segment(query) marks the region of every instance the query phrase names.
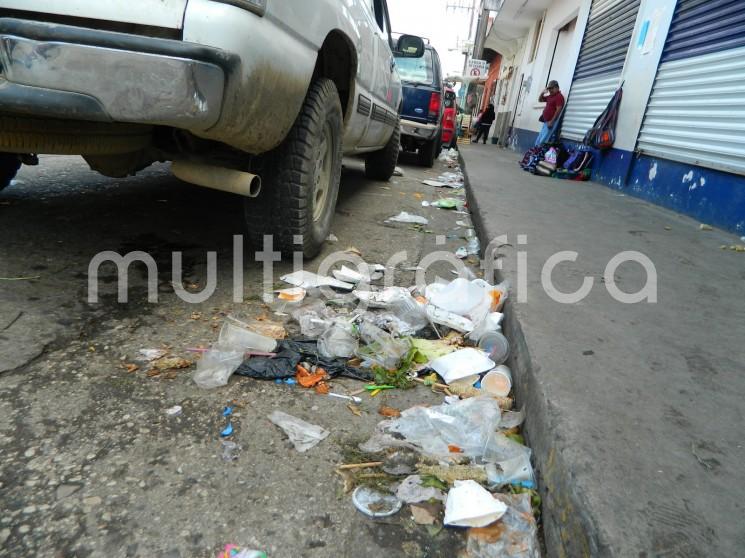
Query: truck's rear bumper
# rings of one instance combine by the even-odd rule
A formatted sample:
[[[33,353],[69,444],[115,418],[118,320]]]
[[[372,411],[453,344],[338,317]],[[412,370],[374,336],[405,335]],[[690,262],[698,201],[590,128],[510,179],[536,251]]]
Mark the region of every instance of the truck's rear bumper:
[[[193,130],[207,130],[216,124],[220,116],[227,77],[236,62],[233,57],[219,50],[173,40],[153,38],[0,17],[0,110],[11,113],[81,120],[139,123],[170,126]]]
[[[425,124],[402,118],[401,121],[401,135],[409,136],[415,139],[428,141],[436,138],[439,130],[440,130],[439,126],[435,124]]]

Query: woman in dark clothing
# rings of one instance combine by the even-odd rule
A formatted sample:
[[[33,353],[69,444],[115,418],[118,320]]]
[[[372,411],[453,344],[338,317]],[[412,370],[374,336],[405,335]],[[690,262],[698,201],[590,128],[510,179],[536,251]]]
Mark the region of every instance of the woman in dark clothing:
[[[495,119],[494,105],[490,103],[479,119],[478,128],[478,133],[476,139],[477,144],[479,140],[483,134],[483,143],[486,144],[490,128],[492,124]]]

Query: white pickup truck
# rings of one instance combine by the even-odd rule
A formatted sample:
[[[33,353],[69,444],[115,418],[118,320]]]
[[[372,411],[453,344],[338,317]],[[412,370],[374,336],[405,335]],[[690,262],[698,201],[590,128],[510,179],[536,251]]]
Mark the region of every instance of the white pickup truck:
[[[287,253],[301,249],[307,258],[316,255],[329,231],[338,193],[343,154],[365,154],[367,176],[388,181],[398,158],[401,85],[393,55],[419,57],[425,52],[421,38],[404,34],[393,44],[386,0],[0,0],[0,189],[8,184],[22,163],[34,164],[36,154],[81,154],[91,168],[113,178],[131,175],[156,161],[173,161],[173,173],[188,182],[244,195],[248,233],[260,247],[264,234],[274,234],[275,246]]]

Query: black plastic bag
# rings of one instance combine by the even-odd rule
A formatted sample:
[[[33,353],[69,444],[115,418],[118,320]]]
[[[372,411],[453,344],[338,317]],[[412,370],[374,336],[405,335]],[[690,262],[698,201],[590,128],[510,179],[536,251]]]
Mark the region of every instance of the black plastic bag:
[[[348,366],[346,359],[329,359],[322,356],[318,353],[317,342],[313,340],[286,340],[277,342],[276,357],[252,357],[244,361],[238,368],[235,373],[239,375],[259,379],[273,380],[294,377],[296,373],[296,366],[301,362],[307,362],[311,364],[320,366],[326,370],[331,377],[346,377],[363,381],[373,381],[373,375],[370,371]]]

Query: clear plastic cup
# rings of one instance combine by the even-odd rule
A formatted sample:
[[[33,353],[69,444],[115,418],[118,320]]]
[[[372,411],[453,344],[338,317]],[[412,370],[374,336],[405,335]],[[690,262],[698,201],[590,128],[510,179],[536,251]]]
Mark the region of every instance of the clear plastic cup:
[[[270,338],[256,333],[247,329],[247,325],[239,320],[229,316],[227,317],[219,335],[218,344],[223,347],[238,351],[244,351],[253,350],[263,352],[273,352],[277,345],[276,340]]]
[[[490,359],[494,361],[496,365],[503,364],[508,358],[510,354],[510,345],[508,340],[502,333],[495,331],[487,331],[478,339],[478,347],[488,353]]]

